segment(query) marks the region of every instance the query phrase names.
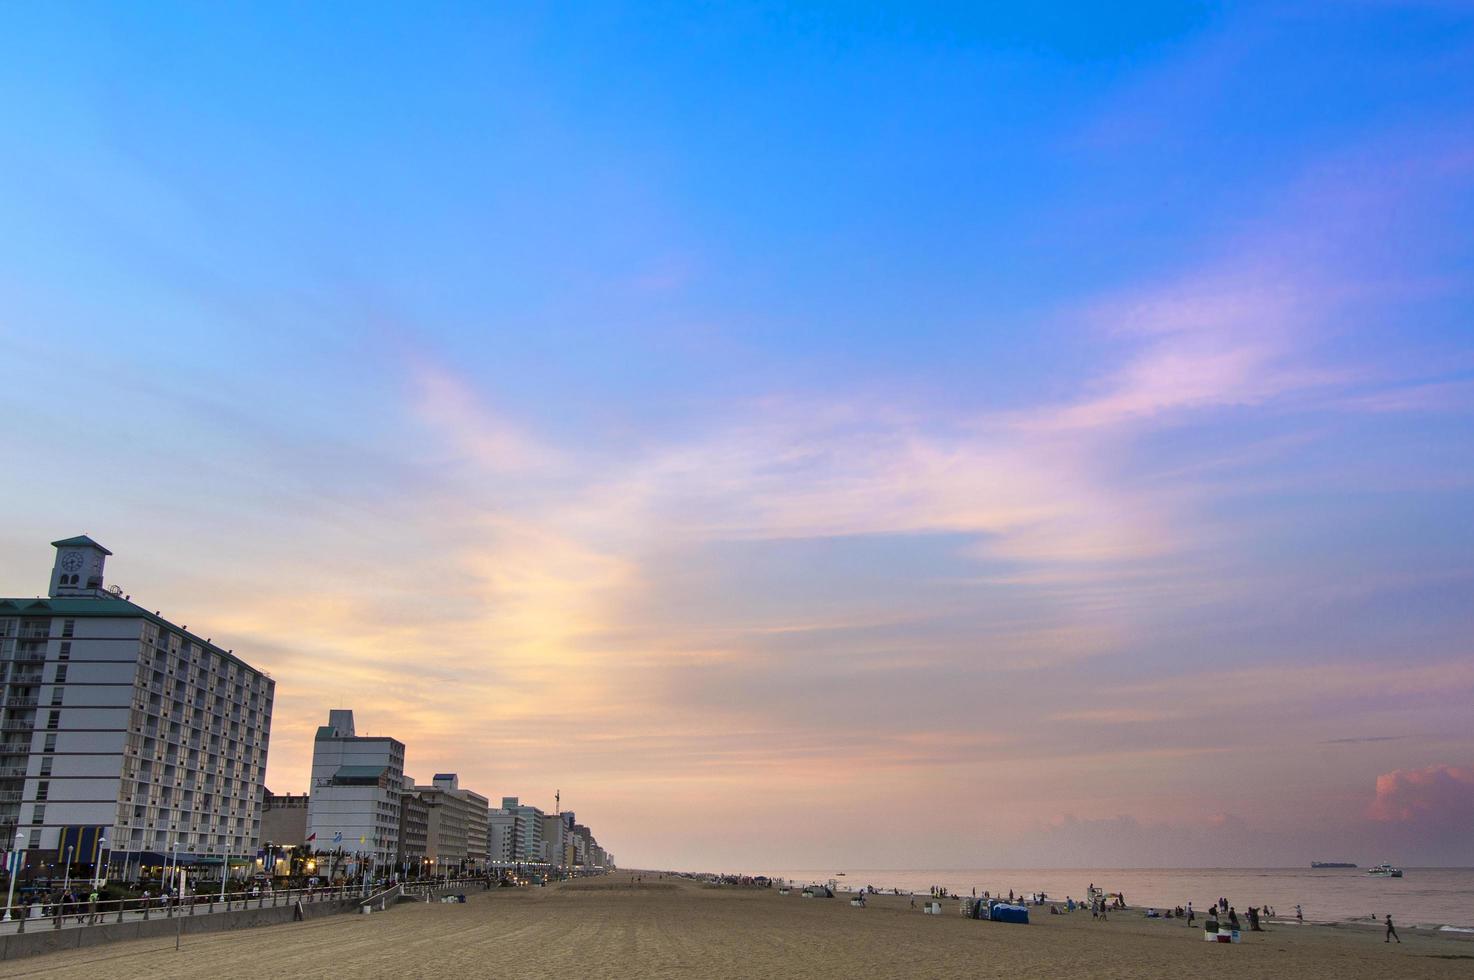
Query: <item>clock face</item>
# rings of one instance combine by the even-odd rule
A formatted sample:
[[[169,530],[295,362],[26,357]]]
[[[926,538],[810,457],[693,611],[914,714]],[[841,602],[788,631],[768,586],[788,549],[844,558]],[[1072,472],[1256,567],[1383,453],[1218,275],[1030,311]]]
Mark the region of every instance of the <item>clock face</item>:
[[[64,556],[61,561],[61,566],[65,571],[72,572],[78,571],[82,566],[84,561],[82,555],[77,552],[72,552]]]

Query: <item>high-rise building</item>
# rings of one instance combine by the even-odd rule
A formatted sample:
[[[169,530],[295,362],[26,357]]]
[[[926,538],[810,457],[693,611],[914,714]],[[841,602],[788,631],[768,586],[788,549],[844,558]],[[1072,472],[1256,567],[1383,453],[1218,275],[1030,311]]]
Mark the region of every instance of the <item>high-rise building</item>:
[[[405,775],[406,790],[401,796],[400,825],[397,865],[403,873],[417,875],[425,870],[424,864],[428,854],[428,841],[430,817],[429,807],[413,790],[413,779]]]
[[[514,821],[512,861],[520,863],[536,863],[544,860],[542,843],[543,837],[543,811],[534,806],[521,804],[518,797],[502,797],[501,811],[511,815]]]
[[[563,847],[564,825],[559,814],[540,814],[539,819],[541,823],[541,840],[540,844],[541,860],[550,864],[563,864]]]
[[[488,800],[484,796],[459,787],[457,773],[435,774],[429,786],[415,786],[414,791],[429,810],[426,850],[433,866],[440,871],[479,869],[486,864],[488,840]]]
[[[352,710],[332,709],[327,724],[317,729],[314,744],[307,831],[316,849],[371,859],[375,868],[388,869],[398,862],[401,799],[404,789],[404,744],[387,736],[356,736]]]
[[[495,865],[508,865],[516,863],[515,832],[516,821],[514,814],[499,808],[488,811],[488,861]]]
[[[89,864],[102,852],[113,866],[158,864],[177,851],[183,863],[253,855],[258,844],[275,681],[226,649],[137,605],[118,588],[105,586],[104,565],[111,552],[86,535],[52,542],[56,552],[47,598],[0,598],[0,667],[3,671],[4,713],[0,726],[0,839],[13,840],[19,827],[33,861],[56,860],[70,848],[73,862]]]

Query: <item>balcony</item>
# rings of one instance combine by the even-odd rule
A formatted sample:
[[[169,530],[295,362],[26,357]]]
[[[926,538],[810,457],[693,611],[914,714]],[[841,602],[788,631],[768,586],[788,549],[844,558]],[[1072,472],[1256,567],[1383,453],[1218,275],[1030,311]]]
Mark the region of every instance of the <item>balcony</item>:
[[[11,708],[36,707],[40,701],[35,697],[28,697],[12,696],[5,699],[5,706]]]
[[[0,779],[26,778],[27,774],[26,767],[15,767],[0,767]]]
[[[21,721],[9,720],[0,725],[0,730],[11,731],[33,731],[36,727],[35,721]]]

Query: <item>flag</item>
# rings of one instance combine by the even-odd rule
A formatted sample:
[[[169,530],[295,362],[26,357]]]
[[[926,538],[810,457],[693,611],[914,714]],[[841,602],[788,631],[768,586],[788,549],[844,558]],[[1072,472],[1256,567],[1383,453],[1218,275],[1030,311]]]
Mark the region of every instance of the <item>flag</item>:
[[[316,840],[316,835],[315,831],[313,834],[309,835],[306,839],[306,843],[310,843]]]

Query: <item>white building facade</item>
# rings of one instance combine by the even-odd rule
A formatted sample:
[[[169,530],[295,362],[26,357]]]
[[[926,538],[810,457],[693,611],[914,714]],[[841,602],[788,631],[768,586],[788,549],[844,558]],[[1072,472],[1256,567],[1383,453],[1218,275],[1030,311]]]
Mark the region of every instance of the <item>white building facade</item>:
[[[339,851],[356,859],[370,859],[376,868],[392,868],[398,861],[401,801],[404,790],[404,744],[388,736],[356,736],[352,710],[336,709],[329,712],[328,724],[318,728],[315,736],[306,833],[318,851]]]
[[[148,611],[104,584],[104,565],[111,552],[86,536],[59,540],[47,598],[0,599],[0,669],[3,673],[3,718],[0,722],[0,836],[13,841],[18,830],[31,863],[70,856],[73,863],[90,864],[99,856],[113,867],[158,864],[177,853],[184,865],[250,858],[258,846],[275,681],[231,652]]]

